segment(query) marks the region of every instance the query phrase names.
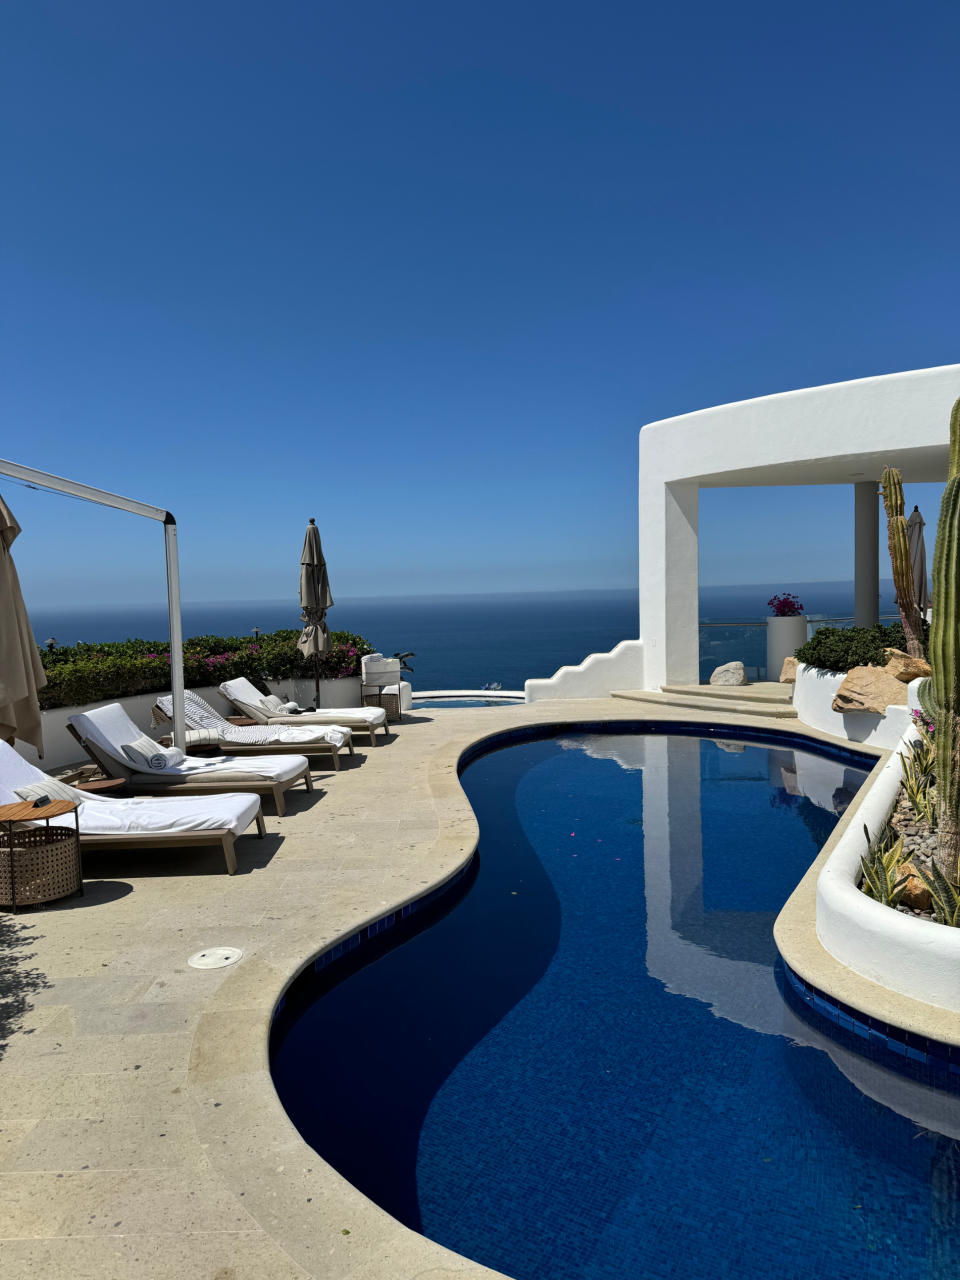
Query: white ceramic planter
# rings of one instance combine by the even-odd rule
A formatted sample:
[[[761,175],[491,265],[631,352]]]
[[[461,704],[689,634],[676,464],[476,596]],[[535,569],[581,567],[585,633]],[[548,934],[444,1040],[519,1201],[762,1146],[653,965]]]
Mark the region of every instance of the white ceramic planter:
[[[319,701],[317,701],[315,680],[311,678],[292,678],[267,682],[271,691],[284,699],[297,702],[302,706],[318,705],[322,707],[356,707],[362,705],[361,692],[361,681],[359,676],[332,680],[321,680],[319,687]]]
[[[778,681],[784,660],[793,656],[797,648],[807,641],[807,621],[804,615],[779,617],[768,617],[766,643],[767,653],[766,662],[767,680]]]

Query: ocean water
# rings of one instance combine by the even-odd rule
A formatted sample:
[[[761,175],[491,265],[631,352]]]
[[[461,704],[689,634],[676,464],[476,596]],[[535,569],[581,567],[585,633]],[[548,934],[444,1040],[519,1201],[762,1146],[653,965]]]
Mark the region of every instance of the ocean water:
[[[497,681],[506,689],[522,689],[525,679],[552,675],[561,665],[580,663],[589,653],[607,651],[620,641],[638,635],[637,592],[628,589],[573,592],[339,601],[327,616],[332,629],[359,632],[383,653],[413,650],[414,689],[473,688]],[[39,644],[52,637],[60,644],[141,638],[162,641],[168,636],[166,606],[109,606],[81,609],[30,609],[30,617]],[[183,603],[184,635],[250,635],[255,626],[262,631],[299,627],[299,607],[295,600]],[[761,621],[767,614],[766,601],[782,586],[760,585],[749,587],[704,587],[700,592],[701,621]],[[704,630],[700,637],[706,666],[740,657],[755,667],[760,661],[761,633]],[[794,586],[810,615],[846,615],[852,611],[853,583],[808,583]],[[893,607],[892,585],[882,584],[881,611]]]

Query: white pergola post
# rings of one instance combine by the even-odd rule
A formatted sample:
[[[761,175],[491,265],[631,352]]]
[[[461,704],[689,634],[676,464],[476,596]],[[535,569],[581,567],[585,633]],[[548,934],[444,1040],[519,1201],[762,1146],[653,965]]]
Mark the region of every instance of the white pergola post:
[[[176,520],[167,510],[126,498],[68,479],[0,459],[0,473],[42,489],[65,494],[155,520],[163,524],[164,532],[170,639],[170,667],[173,708],[173,742],[183,750],[186,744],[183,659],[177,533]]]
[[[699,484],[694,481],[664,483],[661,478],[641,476],[640,488],[639,603],[639,634],[643,641],[643,688],[655,689],[666,683],[699,684],[699,563],[698,530]]]
[[[855,483],[854,488],[855,501],[854,524],[854,621],[857,626],[870,627],[876,625],[879,619],[879,540],[878,525],[879,517],[878,484],[876,480]]]

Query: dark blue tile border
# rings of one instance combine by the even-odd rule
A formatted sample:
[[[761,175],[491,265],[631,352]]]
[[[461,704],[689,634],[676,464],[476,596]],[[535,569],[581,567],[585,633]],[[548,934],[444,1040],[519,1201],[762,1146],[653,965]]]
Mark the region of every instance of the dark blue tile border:
[[[364,944],[372,941],[387,933],[416,914],[436,906],[454,892],[466,878],[474,873],[475,854],[467,863],[443,883],[419,898],[394,911],[389,912],[321,953],[297,975],[288,991],[295,987],[302,989],[309,981],[310,977],[322,973],[335,963],[343,960]],[[283,994],[275,1006],[271,1020],[272,1026],[287,1006],[287,994]]]
[[[807,1008],[835,1027],[856,1037],[871,1049],[880,1050],[887,1066],[895,1070],[905,1063],[916,1063],[953,1078],[954,1083],[960,1085],[960,1047],[906,1031],[882,1020],[862,1013],[806,982],[785,963],[781,961],[783,975],[792,992]]]

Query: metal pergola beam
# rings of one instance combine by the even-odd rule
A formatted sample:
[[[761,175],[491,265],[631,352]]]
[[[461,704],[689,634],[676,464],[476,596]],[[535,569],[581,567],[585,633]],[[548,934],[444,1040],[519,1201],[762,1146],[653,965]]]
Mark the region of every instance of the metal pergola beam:
[[[183,750],[186,742],[184,700],[183,646],[176,519],[169,511],[84,484],[8,461],[0,459],[0,474],[39,488],[67,495],[158,521],[164,528],[167,592],[170,638],[171,687],[173,706],[173,742]]]

